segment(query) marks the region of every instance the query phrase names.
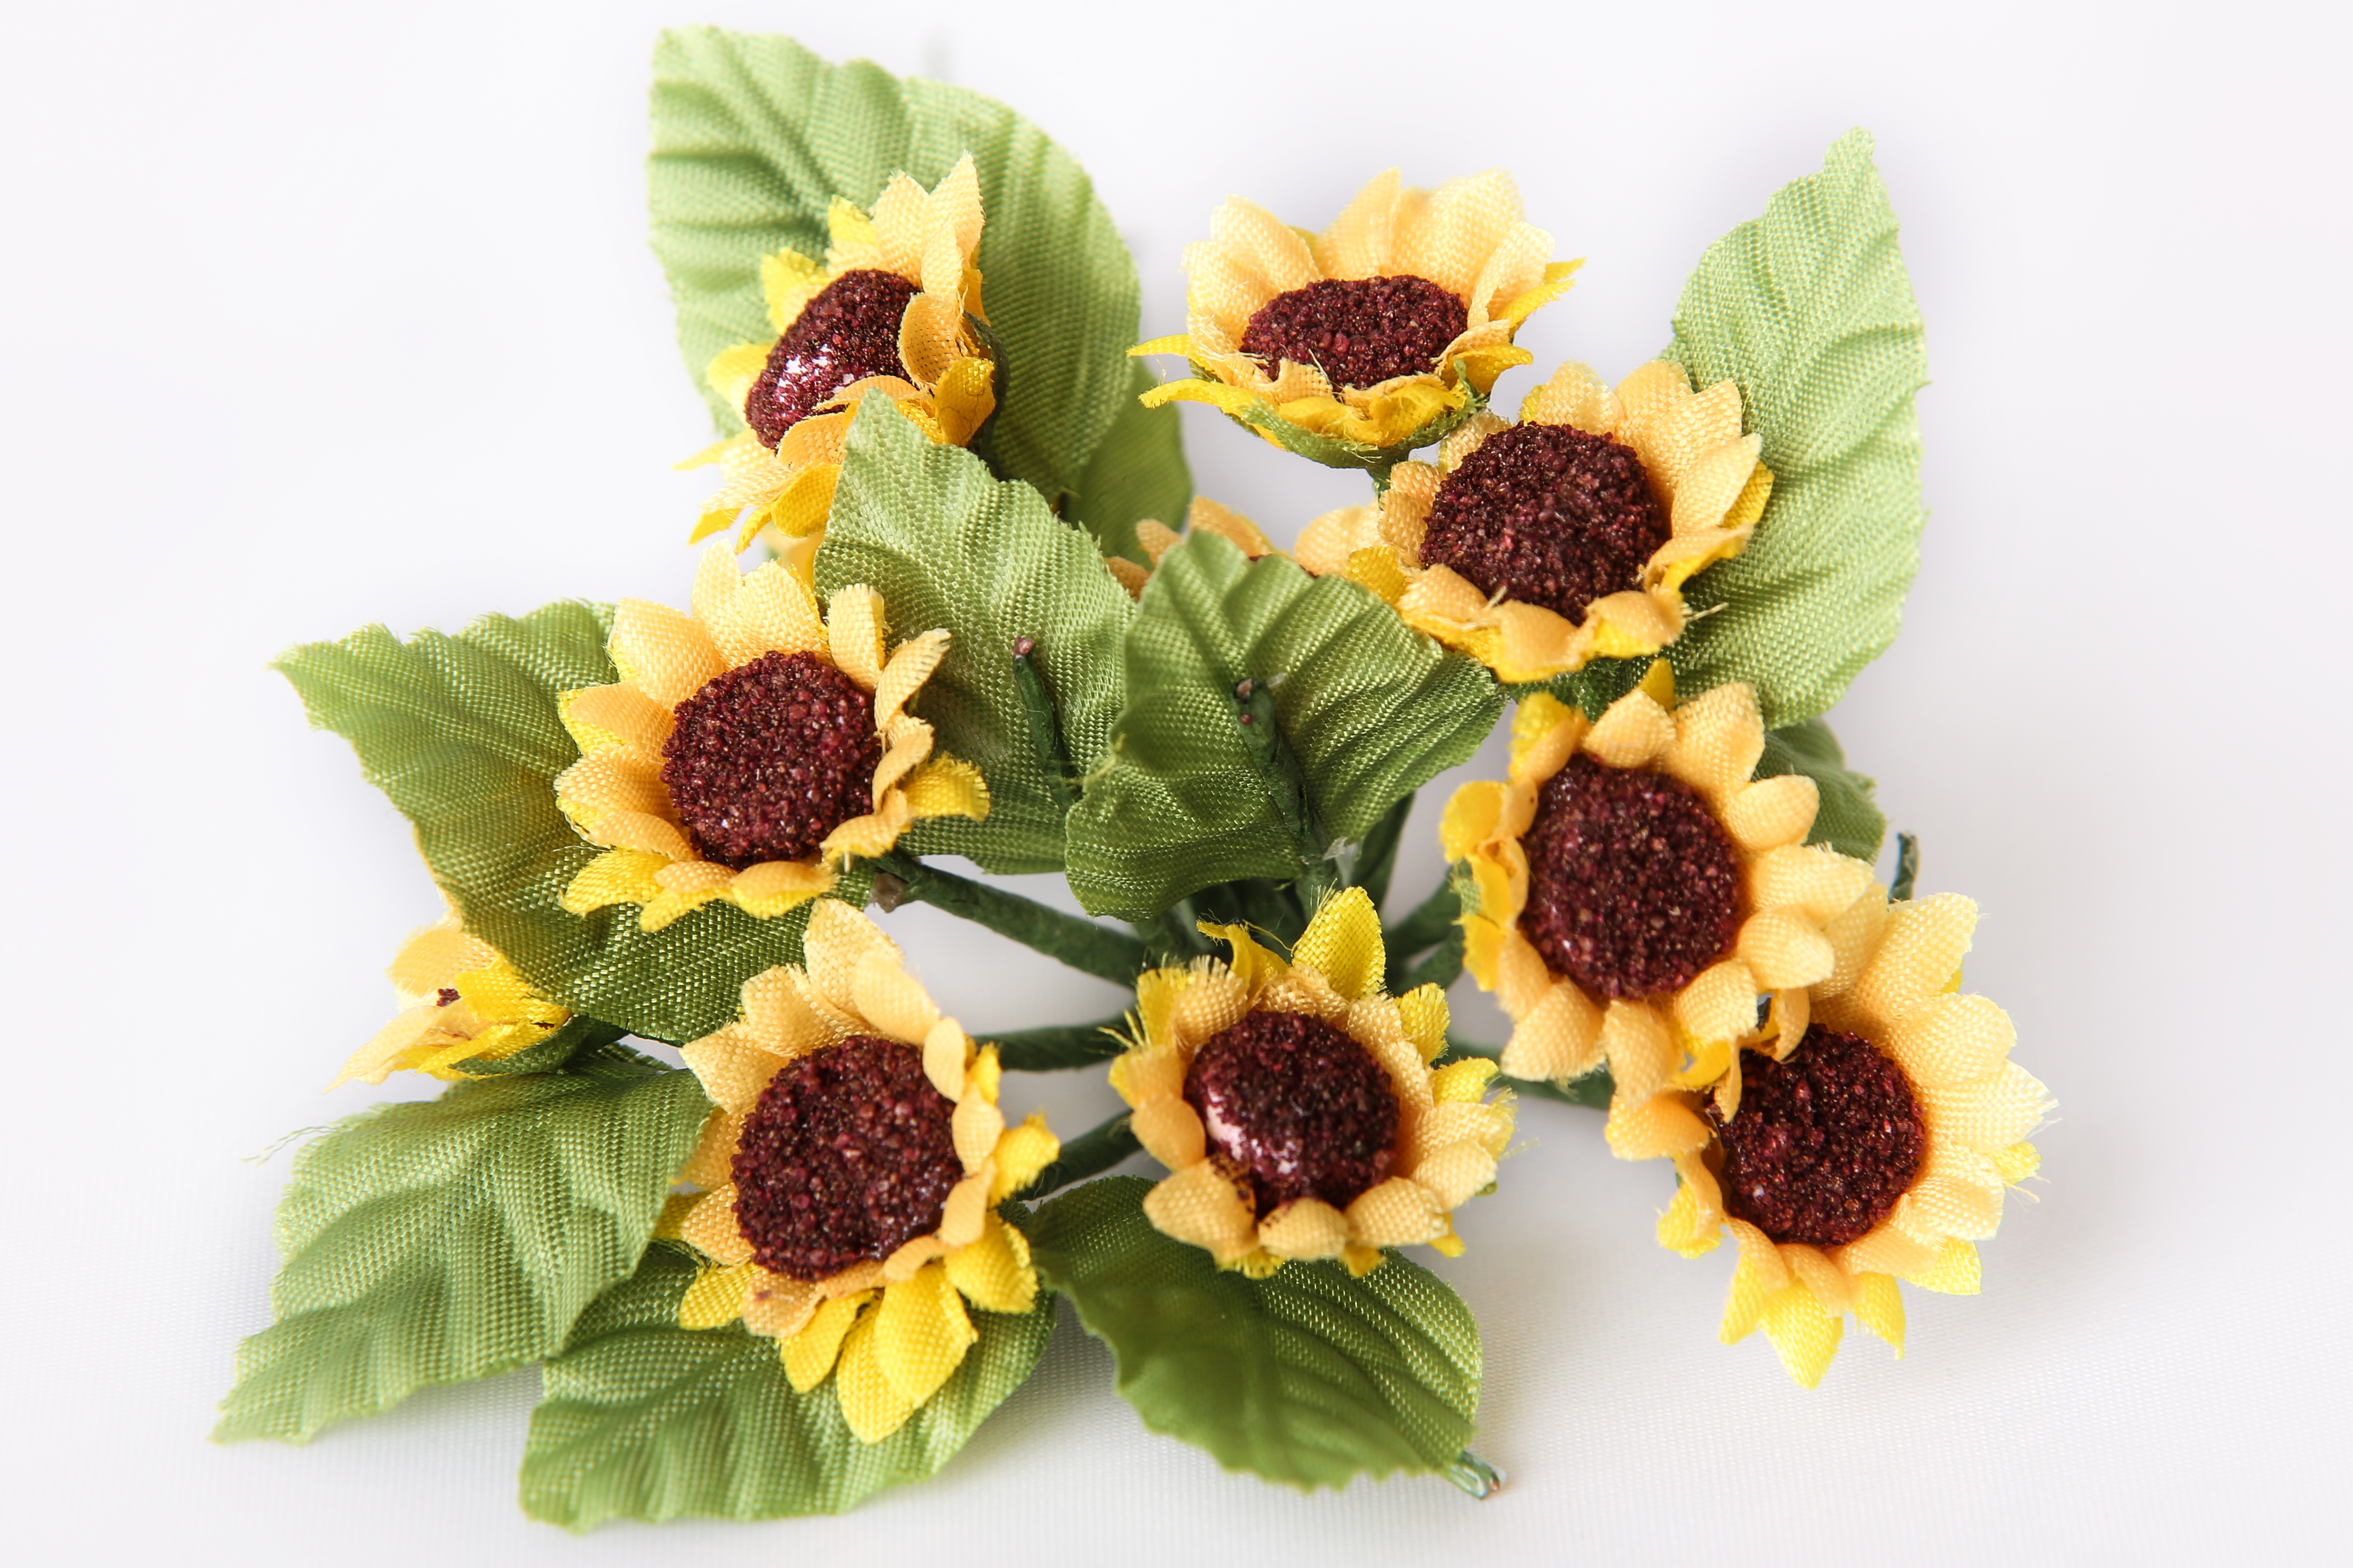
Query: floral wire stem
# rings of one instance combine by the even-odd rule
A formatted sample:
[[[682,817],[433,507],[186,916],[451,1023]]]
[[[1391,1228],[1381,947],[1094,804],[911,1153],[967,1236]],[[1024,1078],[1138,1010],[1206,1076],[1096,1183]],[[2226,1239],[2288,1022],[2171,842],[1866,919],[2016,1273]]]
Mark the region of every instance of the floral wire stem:
[[[1357,855],[1352,879],[1355,885],[1364,889],[1377,912],[1386,900],[1401,838],[1416,796],[1409,791],[1382,816],[1366,834]]]
[[[1890,901],[1907,901],[1913,899],[1919,868],[1918,840],[1915,835],[1898,832],[1898,861],[1889,890]]]
[[[925,865],[912,855],[893,850],[869,862],[902,883],[893,901],[921,901],[985,927],[1076,969],[1129,988],[1150,961],[1145,943],[1134,937],[988,885]]]
[[[1418,906],[1387,929],[1384,938],[1388,955],[1388,989],[1395,994],[1410,988],[1402,984],[1415,956],[1447,941],[1449,932],[1459,930],[1457,923],[1461,912],[1461,900],[1450,875]]]
[[[1078,803],[1079,796],[1060,726],[1058,708],[1043,673],[1033,661],[1039,643],[1033,636],[1017,637],[1012,645],[1013,675],[1032,748],[1056,805],[1065,814]]]
[[[1303,909],[1311,914],[1343,887],[1337,865],[1330,857],[1331,843],[1310,802],[1303,769],[1281,732],[1274,697],[1278,677],[1264,680],[1246,678],[1235,687],[1236,721],[1250,760],[1267,784],[1271,805],[1297,847],[1303,865],[1293,886]]]
[[[1030,1184],[1014,1195],[1017,1200],[1031,1201],[1069,1184],[1101,1173],[1139,1151],[1142,1145],[1131,1127],[1132,1113],[1123,1111],[1061,1146],[1058,1158],[1049,1164]]]
[[[1120,1054],[1124,1045],[1107,1032],[1125,1026],[1124,1015],[1087,1024],[1051,1026],[977,1037],[997,1047],[1003,1068],[1008,1071],[1042,1072],[1098,1066]]]
[[[1615,1089],[1611,1076],[1605,1067],[1562,1084],[1546,1080],[1506,1079],[1506,1082],[1525,1093],[1583,1108],[1607,1110]],[[1501,1047],[1472,1042],[1450,1032],[1443,1061],[1450,1062],[1474,1056],[1493,1061],[1500,1057]]]
[[[1466,1448],[1441,1471],[1446,1479],[1476,1500],[1484,1500],[1502,1489],[1507,1479],[1506,1475]]]

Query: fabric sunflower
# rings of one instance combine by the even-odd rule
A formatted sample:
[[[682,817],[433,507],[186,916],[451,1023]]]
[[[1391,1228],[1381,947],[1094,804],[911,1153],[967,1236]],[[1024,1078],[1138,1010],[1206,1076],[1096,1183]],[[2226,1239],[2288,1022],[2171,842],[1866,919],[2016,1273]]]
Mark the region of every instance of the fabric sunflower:
[[[1362,889],[1349,889],[1320,908],[1287,961],[1256,942],[1245,925],[1200,927],[1230,945],[1230,963],[1204,958],[1142,975],[1128,1050],[1113,1064],[1110,1080],[1134,1111],[1132,1126],[1142,1145],[1172,1172],[1145,1200],[1145,1215],[1166,1236],[1209,1250],[1219,1264],[1264,1278],[1290,1259],[1339,1258],[1358,1277],[1379,1266],[1385,1247],[1424,1243],[1451,1257],[1462,1250],[1451,1214],[1492,1184],[1514,1123],[1511,1096],[1482,1103],[1494,1064],[1476,1058],[1434,1069],[1429,1064],[1444,1050],[1449,1012],[1440,987],[1427,984],[1398,999],[1381,994],[1385,957],[1378,917]]]
[[[845,1419],[860,1440],[873,1444],[895,1431],[953,1375],[976,1338],[965,1305],[1003,1314],[1030,1311],[1039,1288],[1025,1237],[997,1216],[998,1204],[1036,1179],[1060,1151],[1039,1114],[1009,1129],[997,1105],[1000,1068],[995,1047],[978,1047],[906,972],[900,949],[870,921],[836,900],[814,910],[805,946],[806,967],[772,967],[744,984],[742,1019],[681,1048],[715,1109],[683,1177],[707,1191],[673,1201],[662,1231],[689,1242],[711,1260],[680,1303],[681,1325],[703,1330],[739,1321],[752,1332],[775,1338],[794,1389],[805,1394],[833,1376]]]
[[[830,209],[830,244],[823,265],[787,249],[763,258],[760,276],[775,338],[736,345],[715,355],[705,374],[711,387],[743,414],[746,430],[698,454],[681,467],[718,466],[724,479],[691,536],[696,541],[734,523],[738,551],[770,525],[788,540],[814,538],[824,529],[856,404],[873,392],[888,396],[937,443],[965,446],[995,411],[994,368],[981,340],[980,275],[973,266],[984,225],[974,160],[967,153],[930,194],[904,174],[894,174],[870,215],[837,197]]]
[[[345,1062],[330,1089],[353,1080],[379,1085],[394,1070],[417,1070],[446,1081],[469,1078],[454,1065],[473,1058],[501,1061],[544,1040],[573,1016],[568,1010],[540,994],[495,948],[468,931],[454,909],[443,921],[411,933],[386,971],[406,1006]]]
[[[1806,1031],[1810,988],[1834,974],[1836,922],[1873,887],[1870,867],[1825,847],[1804,847],[1819,804],[1814,782],[1798,773],[1754,781],[1766,734],[1752,689],[1731,684],[1679,705],[1664,661],[1595,721],[1544,694],[1525,700],[1515,716],[1508,782],[1475,781],[1458,789],[1440,821],[1441,842],[1450,859],[1468,863],[1479,908],[1463,918],[1466,968],[1515,1021],[1500,1068],[1516,1079],[1566,1080],[1608,1063],[1616,1086],[1606,1135],[1622,1158],[1672,1153],[1681,1130],[1662,1129],[1652,1112],[1662,1087],[1716,1085],[1728,1112],[1738,1103],[1740,1045],[1788,1052]]]
[[[1113,576],[1134,597],[1140,597],[1145,584],[1166,552],[1189,534],[1212,533],[1229,540],[1252,560],[1279,552],[1260,528],[1248,518],[1207,497],[1195,495],[1187,507],[1182,533],[1151,518],[1135,524],[1138,540],[1150,563],[1147,567],[1116,555],[1104,558]]]
[[[968,763],[933,754],[933,727],[904,710],[947,650],[946,631],[925,631],[888,654],[885,604],[874,589],[860,584],[836,592],[821,619],[812,588],[781,561],[742,575],[724,544],[713,544],[701,559],[689,615],[639,600],[618,605],[609,644],[622,680],[565,694],[561,711],[584,756],[554,781],[558,804],[586,839],[607,848],[574,879],[562,905],[577,915],[617,903],[639,904],[642,929],[659,930],[702,904],[721,898],[760,918],[777,916],[828,891],[846,860],[884,854],[915,819],[951,816],[985,818],[989,805],[985,780]]]
[[[1690,1258],[1713,1250],[1729,1228],[1740,1253],[1719,1336],[1729,1344],[1762,1327],[1791,1376],[1807,1387],[1818,1384],[1837,1351],[1846,1314],[1902,1354],[1905,1320],[1897,1281],[1944,1293],[1975,1294],[1982,1273],[1974,1243],[1996,1233],[2007,1190],[2039,1169],[2039,1153],[2026,1139],[2052,1109],[2045,1087],[2009,1059],[2016,1031],[2003,1010],[1983,996],[1958,994],[1960,964],[1975,929],[1977,906],[1954,894],[1891,906],[1879,888],[1834,923],[1835,971],[1811,988],[1812,1018],[1796,1049],[1751,1058],[1736,1110],[1667,1089],[1643,1113],[1656,1144],[1672,1154],[1681,1186],[1657,1228],[1662,1244]]]
[[[1520,196],[1510,176],[1497,170],[1428,190],[1404,188],[1395,169],[1373,178],[1322,237],[1303,237],[1253,204],[1231,198],[1213,216],[1209,239],[1187,246],[1187,332],[1141,344],[1133,354],[1184,353],[1197,374],[1144,395],[1147,406],[1179,399],[1207,402],[1276,445],[1335,467],[1381,468],[1434,439],[1477,408],[1502,371],[1531,361],[1511,340],[1529,315],[1567,290],[1579,262],[1547,263],[1552,237],[1523,222]]]
[[[1325,513],[1303,531],[1296,556],[1309,572],[1353,576],[1388,601],[1411,626],[1482,661],[1507,683],[1537,682],[1579,668],[1594,657],[1632,658],[1656,653],[1678,637],[1685,621],[1681,588],[1694,573],[1743,550],[1768,500],[1773,475],[1757,460],[1761,437],[1744,433],[1740,392],[1729,380],[1695,394],[1679,366],[1652,361],[1608,390],[1584,364],[1568,363],[1525,400],[1517,425],[1481,413],[1443,441],[1437,463],[1400,462],[1378,504]]]

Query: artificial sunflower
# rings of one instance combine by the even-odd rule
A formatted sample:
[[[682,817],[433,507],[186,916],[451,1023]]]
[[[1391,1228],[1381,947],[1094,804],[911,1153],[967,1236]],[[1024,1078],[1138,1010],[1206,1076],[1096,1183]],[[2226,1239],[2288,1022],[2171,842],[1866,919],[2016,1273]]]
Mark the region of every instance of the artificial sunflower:
[[[1519,195],[1510,176],[1497,170],[1428,190],[1404,188],[1394,169],[1373,178],[1323,236],[1308,237],[1240,198],[1229,199],[1212,217],[1210,239],[1187,246],[1187,332],[1143,343],[1132,353],[1184,353],[1196,377],[1166,384],[1144,395],[1148,406],[1183,398],[1210,404],[1274,444],[1336,467],[1384,468],[1409,450],[1435,440],[1481,405],[1498,374],[1532,358],[1511,341],[1529,314],[1567,290],[1579,262],[1547,263],[1552,237],[1523,221]]]
[[[1836,1353],[1847,1313],[1901,1354],[1905,1325],[1898,1279],[1940,1293],[1975,1294],[1981,1278],[1975,1241],[1995,1234],[2007,1190],[2039,1169],[2039,1153],[2026,1139],[2052,1108],[2045,1087],[2008,1059],[2016,1034],[2004,1011],[1983,996],[1958,994],[1959,969],[1976,924],[1976,905],[1954,894],[1890,906],[1878,888],[1841,920],[1835,972],[1812,987],[1812,1018],[1797,1047],[1776,1058],[1753,1056],[1736,1110],[1672,1090],[1662,1095],[1647,1119],[1681,1131],[1673,1155],[1681,1186],[1658,1226],[1661,1243],[1690,1258],[1715,1248],[1728,1227],[1740,1252],[1720,1334],[1730,1344],[1761,1326],[1792,1377],[1814,1387]]]
[[[737,345],[716,354],[705,374],[711,387],[743,414],[746,430],[698,454],[681,467],[717,465],[724,478],[691,535],[696,541],[734,523],[739,551],[769,525],[789,540],[815,539],[826,524],[855,405],[871,392],[885,395],[937,443],[964,446],[973,438],[995,409],[994,369],[981,339],[980,275],[973,267],[984,224],[974,160],[967,153],[930,194],[904,174],[894,174],[870,215],[838,197],[830,207],[830,244],[823,265],[787,249],[763,258],[760,276],[775,338]]]
[[[1111,1081],[1134,1110],[1134,1135],[1172,1173],[1145,1197],[1145,1214],[1165,1235],[1208,1249],[1219,1263],[1262,1278],[1287,1261],[1338,1258],[1359,1277],[1380,1264],[1385,1247],[1424,1243],[1451,1257],[1462,1249],[1451,1214],[1492,1184],[1514,1123],[1511,1096],[1482,1102],[1495,1064],[1475,1058],[1434,1069],[1429,1064],[1445,1049],[1448,1010],[1441,989],[1433,984],[1395,999],[1382,994],[1385,953],[1378,917],[1364,890],[1352,888],[1323,905],[1286,961],[1254,940],[1246,925],[1200,927],[1230,945],[1230,963],[1204,958],[1141,976],[1129,1049],[1113,1064]]]
[[[415,931],[403,944],[386,973],[407,1005],[346,1061],[330,1089],[355,1080],[379,1085],[394,1070],[417,1070],[448,1081],[470,1077],[455,1065],[473,1058],[501,1061],[544,1040],[573,1016],[567,1009],[543,996],[497,950],[468,931],[454,908],[443,921]]]
[[[1616,1084],[1607,1136],[1623,1158],[1674,1153],[1677,1130],[1661,1127],[1653,1111],[1662,1087],[1715,1087],[1728,1111],[1738,1103],[1740,1045],[1787,1052],[1806,1031],[1810,988],[1834,974],[1836,922],[1873,887],[1870,867],[1825,847],[1804,846],[1819,804],[1814,781],[1799,774],[1753,780],[1766,735],[1752,689],[1731,684],[1677,705],[1667,665],[1657,661],[1641,684],[1593,720],[1542,693],[1524,700],[1515,715],[1508,781],[1465,784],[1450,801],[1440,827],[1446,855],[1469,865],[1479,908],[1463,918],[1466,967],[1515,1022],[1501,1070],[1518,1079],[1567,1080],[1608,1063]]]
[[[899,948],[865,917],[835,900],[813,912],[801,968],[772,967],[743,985],[743,1018],[681,1049],[715,1108],[683,1178],[708,1190],[674,1202],[662,1227],[712,1259],[680,1303],[681,1325],[703,1330],[739,1321],[752,1332],[775,1338],[793,1387],[805,1394],[833,1376],[846,1422],[863,1443],[894,1433],[955,1373],[976,1338],[964,1303],[1001,1314],[1030,1311],[1039,1286],[1024,1237],[999,1218],[996,1206],[1037,1178],[1060,1151],[1039,1115],[1008,1129],[997,1105],[1000,1068],[995,1047],[978,1047],[906,972]]]
[[[1303,531],[1296,555],[1309,572],[1354,576],[1390,603],[1411,626],[1483,661],[1505,682],[1539,682],[1580,668],[1594,657],[1646,657],[1675,640],[1685,623],[1681,587],[1694,572],[1742,551],[1765,509],[1773,476],[1757,459],[1761,437],[1742,432],[1741,395],[1730,380],[1694,394],[1678,365],[1652,361],[1608,390],[1584,364],[1567,363],[1525,400],[1518,425],[1482,413],[1443,442],[1437,463],[1400,462],[1378,504],[1328,512]]]
[[[562,899],[575,915],[620,902],[639,904],[642,929],[659,930],[704,902],[723,899],[760,918],[777,916],[827,892],[846,860],[884,854],[915,819],[951,816],[984,818],[989,807],[986,782],[971,764],[933,753],[933,727],[904,710],[947,650],[948,633],[935,629],[908,639],[888,654],[885,604],[871,587],[852,585],[834,594],[821,619],[813,590],[782,561],[741,574],[726,545],[714,543],[701,559],[690,614],[631,599],[617,605],[609,646],[622,680],[565,694],[561,711],[584,756],[554,781],[558,804],[585,838],[607,849],[579,872]]]
[[[1252,560],[1279,552],[1260,528],[1248,518],[1204,496],[1194,496],[1187,508],[1182,533],[1151,518],[1135,524],[1139,544],[1147,555],[1150,565],[1140,565],[1123,557],[1109,556],[1104,559],[1113,576],[1134,597],[1140,597],[1145,583],[1166,552],[1189,534],[1212,533],[1229,541]]]

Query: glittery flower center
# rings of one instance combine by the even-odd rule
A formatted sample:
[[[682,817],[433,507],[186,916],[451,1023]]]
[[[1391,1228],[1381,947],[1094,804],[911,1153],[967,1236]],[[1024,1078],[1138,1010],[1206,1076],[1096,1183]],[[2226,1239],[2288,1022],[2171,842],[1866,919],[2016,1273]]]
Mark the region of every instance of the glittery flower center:
[[[1387,1071],[1369,1053],[1333,1025],[1302,1013],[1263,1012],[1252,1014],[1205,1042],[1194,1058],[1184,1082],[1184,1099],[1199,1113],[1214,1152],[1250,1183],[1261,1218],[1292,1199],[1313,1196],[1341,1208],[1384,1179],[1394,1159],[1400,1110]]]
[[[868,695],[817,654],[773,652],[715,679],[678,706],[660,774],[677,813],[702,858],[736,869],[768,861],[809,858],[836,826],[871,809],[872,779],[882,752]]]
[[[1553,971],[1607,998],[1631,998],[1675,991],[1723,954],[1735,935],[1740,913],[1741,877],[1732,844],[1698,793],[1677,779],[1645,770],[1611,768],[1580,752],[1543,786],[1523,846],[1529,863],[1529,887],[1520,928]]]
[[[820,1279],[862,1260],[881,1261],[902,1246],[937,1228],[948,1194],[965,1173],[952,1140],[953,1104],[933,1086],[913,1047],[862,1034],[791,1062],[772,1079],[744,1127],[733,1165],[737,1225],[762,1268],[801,1280]]]
[[[894,273],[871,268],[846,272],[811,299],[774,347],[745,400],[744,417],[763,445],[774,449],[786,430],[853,382],[872,376],[905,374],[899,351],[901,326],[907,304],[919,292],[916,285]]]
[[[1745,1054],[1738,1114],[1725,1122],[1711,1102],[1705,1109],[1723,1149],[1722,1190],[1725,1210],[1778,1242],[1834,1247],[1858,1240],[1885,1217],[1914,1182],[1926,1156],[1926,1132],[1914,1089],[1897,1064],[1862,1039],[1813,1026],[1785,1062],[1755,1052]]]
[[[1395,377],[1437,370],[1440,354],[1467,327],[1467,310],[1461,298],[1435,283],[1411,275],[1320,281],[1276,296],[1252,314],[1240,343],[1240,352],[1262,359],[1271,376],[1284,360],[1319,367],[1335,389],[1370,387]]]
[[[1670,523],[1632,447],[1565,426],[1523,424],[1495,432],[1441,480],[1429,511],[1420,555],[1423,565],[1447,565],[1486,593],[1550,608],[1578,623],[1594,599],[1637,587],[1644,563],[1672,535]]]

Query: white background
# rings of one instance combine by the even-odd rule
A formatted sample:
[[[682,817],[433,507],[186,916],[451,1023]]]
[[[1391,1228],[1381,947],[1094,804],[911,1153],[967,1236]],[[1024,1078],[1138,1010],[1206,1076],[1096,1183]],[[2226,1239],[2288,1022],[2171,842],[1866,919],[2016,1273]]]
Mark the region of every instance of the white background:
[[[11,15],[0,96],[5,585],[8,1097],[0,1173],[11,1233],[0,1474],[16,1560],[391,1563],[1284,1561],[2000,1563],[2332,1555],[2349,1461],[2345,1184],[2347,324],[2343,36],[2315,7],[1193,5],[1144,8],[669,4],[654,5],[64,5]],[[284,647],[381,619],[404,631],[569,596],[684,598],[687,526],[709,479],[668,468],[708,438],[644,233],[647,59],[658,25],[702,20],[796,32],[823,53],[944,78],[1012,101],[1086,163],[1143,268],[1146,335],[1181,328],[1180,248],[1229,192],[1317,226],[1380,167],[1424,184],[1504,163],[1583,280],[1524,334],[1543,369],[1577,356],[1616,376],[1655,351],[1690,264],[1852,124],[1873,130],[1928,330],[1936,383],[1921,399],[1932,521],[1905,635],[1833,717],[1895,823],[1922,836],[1926,889],[1967,890],[1986,910],[1968,978],[2016,1016],[2020,1057],[2060,1099],[2039,1200],[2013,1203],[1975,1300],[1911,1293],[1907,1358],[1853,1335],[1820,1391],[1793,1388],[1763,1342],[1715,1342],[1729,1258],[1681,1261],[1651,1239],[1668,1173],[1610,1160],[1591,1113],[1531,1103],[1500,1194],[1466,1215],[1469,1255],[1441,1268],[1482,1318],[1490,1363],[1478,1446],[1513,1481],[1484,1505],[1425,1478],[1300,1498],[1145,1433],[1112,1392],[1109,1357],[1066,1321],[1044,1367],[939,1479],[832,1521],[612,1528],[577,1542],[522,1518],[512,1494],[535,1374],[430,1394],[300,1449],[205,1442],[237,1339],[266,1322],[270,1211],[289,1162],[240,1163],[287,1132],[357,1110],[375,1090],[318,1091],[391,1004],[380,966],[438,905],[400,821],[264,665]],[[1114,994],[915,910],[889,922],[949,1007],[978,1029],[1100,1016]],[[1199,482],[1284,537],[1361,482],[1308,467],[1187,409]],[[1111,1104],[1098,1082],[1019,1082],[1073,1131]],[[1451,778],[1425,795],[1399,887],[1417,896],[1438,868],[1429,824]]]

